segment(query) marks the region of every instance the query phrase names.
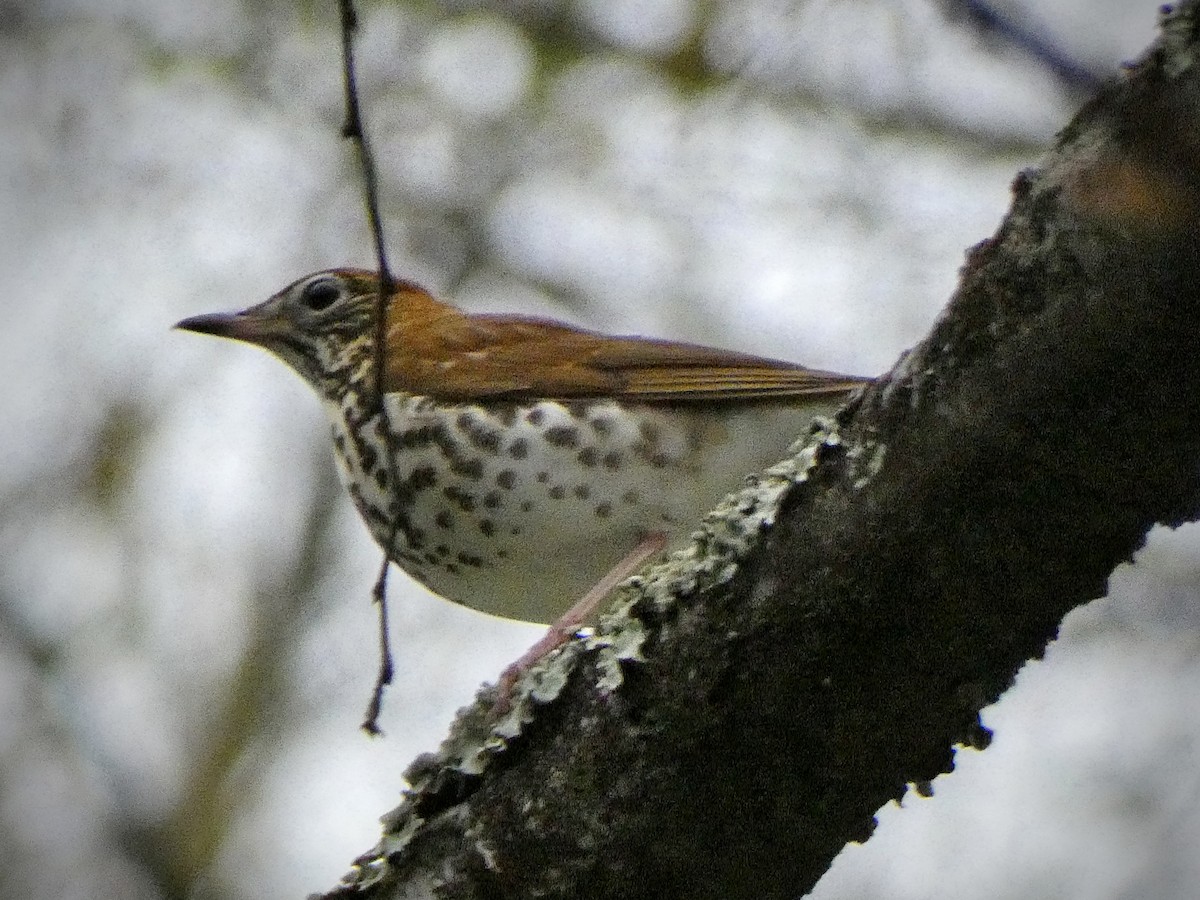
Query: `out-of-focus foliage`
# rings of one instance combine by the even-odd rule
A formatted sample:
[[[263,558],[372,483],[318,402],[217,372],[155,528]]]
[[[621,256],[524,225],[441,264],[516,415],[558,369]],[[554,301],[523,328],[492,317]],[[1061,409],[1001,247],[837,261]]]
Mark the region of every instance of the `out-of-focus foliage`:
[[[386,740],[370,742],[356,730],[374,671],[374,615],[367,596],[379,558],[334,482],[319,408],[296,378],[258,352],[167,330],[183,315],[250,305],[302,273],[333,264],[372,264],[357,174],[337,133],[342,118],[335,3],[56,0],[0,6],[0,257],[7,280],[0,358],[0,897],[293,897],[332,885],[353,856],[375,841],[374,819],[396,800],[406,760],[435,743],[454,709],[537,636],[536,630],[457,609],[393,576],[393,632],[399,668],[385,711]],[[898,0],[530,0],[446,2],[364,4],[359,51],[368,125],[376,141],[394,268],[474,308],[549,314],[604,328],[702,341],[849,371],[880,372],[925,331],[948,295],[964,248],[990,234],[1005,208],[1007,185],[1084,98],[1000,34],[976,31],[955,4]],[[1188,529],[1154,543],[1147,562],[1120,576],[1118,592],[1068,621],[1064,639],[988,717],[999,736],[987,754],[962,754],[959,773],[937,781],[937,798],[883,811],[878,835],[844,854],[815,896],[1191,896],[1195,882],[1197,692],[1194,539]],[[1062,2],[998,7],[1091,70],[1110,71],[1151,39],[1154,3]]]

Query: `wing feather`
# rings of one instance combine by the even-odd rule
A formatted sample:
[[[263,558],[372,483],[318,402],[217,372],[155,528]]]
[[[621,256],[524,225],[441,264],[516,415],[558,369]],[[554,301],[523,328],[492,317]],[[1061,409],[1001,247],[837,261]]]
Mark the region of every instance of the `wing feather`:
[[[551,321],[520,316],[468,315],[419,291],[403,291],[390,310],[385,388],[432,396],[442,400],[501,399],[565,399],[607,396],[650,402],[678,402],[798,396],[834,396],[846,393],[870,379],[810,369],[795,364],[703,346],[628,336],[613,337]]]

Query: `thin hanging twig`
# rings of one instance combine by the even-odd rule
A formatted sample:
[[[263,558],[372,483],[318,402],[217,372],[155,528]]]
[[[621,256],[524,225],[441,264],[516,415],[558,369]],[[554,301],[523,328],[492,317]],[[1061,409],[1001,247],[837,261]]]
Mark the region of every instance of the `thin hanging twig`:
[[[388,265],[379,204],[377,170],[361,116],[354,56],[353,38],[359,22],[352,0],[339,0],[341,23],[346,114],[341,135],[355,143],[362,174],[368,218],[373,237],[378,267],[379,285],[376,307],[374,355],[375,395],[387,450],[390,485],[399,484],[392,430],[384,397],[385,360],[388,301],[394,290],[395,282]],[[380,652],[380,667],[362,727],[369,735],[381,734],[377,721],[381,708],[384,689],[392,681],[394,670],[389,638],[386,588],[389,565],[389,551],[398,536],[398,517],[393,516],[381,567],[371,595],[379,610]]]

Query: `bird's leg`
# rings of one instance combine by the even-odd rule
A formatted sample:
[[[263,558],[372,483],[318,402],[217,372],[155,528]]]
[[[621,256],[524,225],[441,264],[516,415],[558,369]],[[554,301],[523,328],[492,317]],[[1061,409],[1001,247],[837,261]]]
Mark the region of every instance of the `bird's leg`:
[[[548,629],[545,635],[502,672],[497,687],[497,697],[492,711],[500,715],[509,709],[510,695],[517,680],[534,664],[575,635],[582,624],[589,619],[604,600],[627,578],[639,570],[649,559],[663,551],[667,544],[667,535],[663,532],[652,532],[646,536],[555,622]]]

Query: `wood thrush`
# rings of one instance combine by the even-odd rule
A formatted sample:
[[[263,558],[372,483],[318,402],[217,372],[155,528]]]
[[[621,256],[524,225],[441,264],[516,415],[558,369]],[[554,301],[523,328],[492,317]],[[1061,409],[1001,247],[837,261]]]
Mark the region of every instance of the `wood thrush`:
[[[240,312],[204,315],[179,321],[178,328],[259,344],[289,364],[314,388],[329,414],[340,477],[375,539],[405,572],[447,599],[505,618],[557,624],[516,666],[523,667],[572,633],[620,581],[673,542],[685,539],[701,517],[748,474],[779,460],[816,414],[832,413],[865,380],[739,353],[670,341],[606,336],[545,319],[466,313],[439,301],[414,283],[399,280],[387,306],[382,382],[392,436],[385,438],[375,387],[377,276],[368,270],[336,269],[305,276],[263,303]]]

